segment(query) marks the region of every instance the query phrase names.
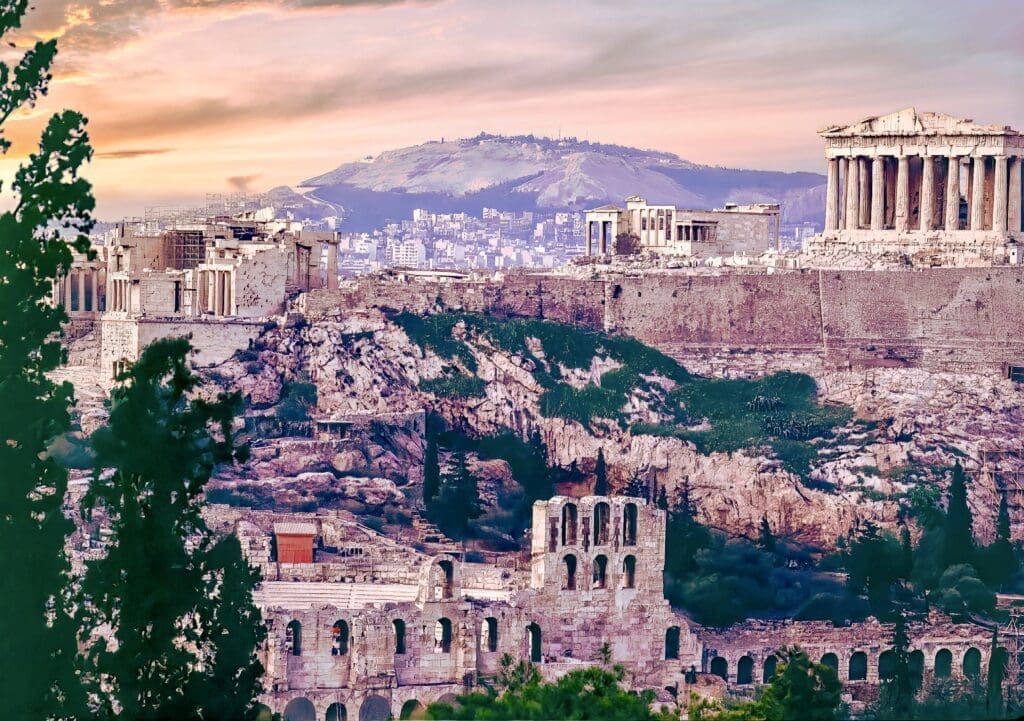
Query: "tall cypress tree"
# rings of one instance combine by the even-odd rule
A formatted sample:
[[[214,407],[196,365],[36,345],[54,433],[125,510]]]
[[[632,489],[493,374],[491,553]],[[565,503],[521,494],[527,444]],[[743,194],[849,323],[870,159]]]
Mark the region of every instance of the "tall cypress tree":
[[[966,474],[958,461],[954,467],[948,494],[948,500],[944,528],[943,561],[947,567],[958,564],[972,563],[974,552],[974,543],[971,512],[967,503]]]
[[[255,657],[255,647],[264,632],[250,594],[257,577],[242,556],[236,540],[217,541],[201,516],[202,492],[216,465],[246,459],[247,447],[235,447],[231,424],[241,404],[238,394],[222,394],[213,402],[194,397],[200,379],[187,368],[188,343],[184,338],[159,340],[147,348],[113,391],[109,424],[93,435],[97,469],[83,503],[84,514],[101,507],[109,519],[112,535],[106,556],[88,563],[81,585],[80,617],[83,641],[87,643],[86,675],[99,706],[94,712],[97,718],[155,719],[248,718],[254,716],[254,697],[262,670]],[[109,628],[116,646],[109,644],[100,629]]]
[[[607,496],[609,490],[607,476],[607,469],[603,451],[603,448],[599,448],[595,466],[595,472],[594,495],[599,496]]]
[[[83,116],[70,110],[49,117],[37,148],[18,169],[10,186],[0,187],[0,207],[12,208],[0,214],[0,308],[4,309],[0,333],[0,543],[0,575],[5,590],[0,595],[0,690],[5,716],[12,719],[43,719],[75,715],[82,699],[74,673],[75,633],[67,608],[68,561],[65,554],[65,539],[73,527],[63,512],[68,472],[46,453],[50,441],[70,428],[71,384],[56,385],[46,376],[64,360],[59,337],[66,309],[47,305],[53,282],[69,271],[73,259],[72,248],[86,253],[94,206],[90,185],[77,175],[92,154]],[[3,134],[8,119],[31,108],[47,90],[57,46],[52,40],[35,44],[13,66],[0,62],[0,157],[14,146]],[[28,8],[28,0],[0,0],[0,39],[19,27]]]
[[[905,618],[903,612],[898,610],[894,626],[891,651],[893,660],[891,677],[883,681],[880,693],[880,718],[909,719],[913,717],[913,711],[915,691],[915,683],[910,666],[909,637],[907,633]]]
[[[761,521],[758,544],[766,551],[770,553],[774,553],[776,549],[776,540],[772,531],[766,515],[763,515]]]
[[[423,492],[424,504],[430,507],[438,493],[440,481],[440,472],[436,436],[428,427],[426,447],[424,457],[423,480]]]

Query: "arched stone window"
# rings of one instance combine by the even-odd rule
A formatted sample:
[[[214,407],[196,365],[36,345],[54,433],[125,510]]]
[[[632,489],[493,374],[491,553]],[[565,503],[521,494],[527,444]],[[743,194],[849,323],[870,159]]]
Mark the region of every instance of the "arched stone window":
[[[592,588],[599,589],[603,589],[607,587],[607,557],[603,555],[599,555],[594,558],[593,571],[593,579]]]
[[[778,657],[773,654],[766,657],[766,658],[763,664],[762,683],[769,683],[775,675],[778,663]]]
[[[594,508],[594,546],[605,545],[609,542],[609,530],[610,510],[609,505],[605,502],[598,502]]]
[[[347,721],[347,711],[345,706],[340,703],[332,703],[327,709],[325,717],[327,721]]]
[[[438,566],[443,573],[443,582],[441,590],[441,599],[452,599],[454,580],[454,568],[452,562],[448,560],[442,560],[438,562]]]
[[[952,653],[947,649],[940,649],[936,655],[935,659],[934,674],[935,678],[947,678],[951,676],[952,666]]]
[[[672,626],[666,630],[665,641],[665,660],[677,660],[680,656],[680,627],[676,626]]]
[[[737,684],[744,685],[753,683],[753,658],[747,654],[739,659],[737,666]]]
[[[313,703],[308,699],[300,697],[292,699],[285,707],[283,715],[284,721],[316,721],[316,712]]]
[[[574,545],[577,543],[578,519],[578,513],[577,506],[572,503],[566,503],[562,509],[562,545]]]
[[[395,645],[395,654],[406,654],[406,625],[403,619],[395,619],[393,622]]]
[[[349,628],[346,621],[339,619],[333,624],[332,631],[332,643],[331,654],[335,656],[348,654],[349,638]]]
[[[878,673],[879,679],[883,681],[892,679],[895,675],[895,666],[896,660],[894,652],[890,649],[881,653],[878,660]]]
[[[435,625],[435,652],[444,653],[450,653],[452,642],[452,624],[450,620],[446,618],[440,618]]]
[[[632,546],[636,545],[637,531],[638,508],[635,503],[628,503],[624,506],[623,515],[623,536],[622,541],[624,546]]]
[[[301,624],[296,618],[288,623],[286,628],[285,643],[286,649],[290,649],[292,656],[301,656],[302,640],[302,628]]]
[[[535,621],[527,627],[527,637],[529,645],[530,661],[534,663],[540,663],[542,660],[542,635],[540,627]]]
[[[728,679],[728,663],[726,659],[719,656],[717,656],[712,659],[710,666],[710,673],[718,676],[727,681]]]
[[[632,555],[628,555],[624,558],[623,565],[623,576],[622,587],[629,589],[635,588],[635,580],[636,558]]]
[[[572,554],[567,554],[563,560],[563,574],[564,572],[562,587],[565,590],[576,590],[577,561],[576,556]]]
[[[361,705],[359,713],[359,721],[387,721],[391,716],[391,711],[390,704],[387,699],[379,695],[374,694],[366,698]]]
[[[839,666],[838,656],[834,653],[829,652],[823,655],[821,659],[821,664],[832,668],[838,676]]]
[[[488,617],[484,619],[481,631],[482,650],[489,652],[495,652],[498,648],[498,626],[497,619],[493,617]]]
[[[920,689],[923,684],[925,662],[924,661],[924,653],[920,650],[916,650],[909,653],[908,665],[911,679],[914,689]]]
[[[409,719],[415,719],[424,718],[425,708],[417,699],[410,699],[404,703],[400,711],[399,719],[403,721]]]
[[[856,652],[850,656],[849,667],[849,680],[852,681],[866,680],[867,676],[867,655],[863,652]]]
[[[963,658],[963,663],[962,665],[964,677],[971,679],[978,679],[981,675],[981,652],[976,648],[973,647],[968,649]]]

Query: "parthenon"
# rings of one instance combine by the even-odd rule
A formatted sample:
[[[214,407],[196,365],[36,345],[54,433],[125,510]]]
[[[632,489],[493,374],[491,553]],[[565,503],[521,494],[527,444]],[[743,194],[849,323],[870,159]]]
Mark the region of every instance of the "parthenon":
[[[848,126],[830,126],[818,132],[826,141],[825,154],[828,162],[824,240],[842,243],[899,242],[904,246],[919,244],[974,245],[982,254],[999,259],[1008,242],[1020,239],[1022,218],[1021,164],[1024,153],[1024,137],[1009,126],[977,124],[971,120],[909,108],[891,114],[869,118]]]

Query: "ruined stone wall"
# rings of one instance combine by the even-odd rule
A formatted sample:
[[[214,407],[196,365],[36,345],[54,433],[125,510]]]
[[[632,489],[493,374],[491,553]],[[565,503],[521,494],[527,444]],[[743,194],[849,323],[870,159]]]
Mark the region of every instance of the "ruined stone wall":
[[[606,282],[606,328],[628,334],[672,354],[688,349],[751,349],[817,351],[821,349],[820,297],[817,272],[793,272],[770,274],[724,273],[720,275],[660,275],[614,279]]]
[[[288,278],[287,251],[276,247],[264,249],[243,260],[234,270],[234,293],[235,315],[242,317],[263,317],[280,312],[285,295],[285,285]]]
[[[798,645],[817,663],[830,653],[834,658],[826,658],[824,663],[834,660],[839,679],[844,683],[875,685],[879,682],[879,660],[882,654],[892,648],[893,624],[882,624],[873,619],[866,622],[844,627],[836,627],[828,622],[750,621],[720,630],[703,629],[696,632],[704,645],[703,672],[714,674],[724,661],[728,682],[733,685],[763,684],[766,661],[779,659],[777,653],[780,648]],[[920,652],[925,678],[935,675],[937,659],[944,650],[950,654],[950,671],[953,676],[964,676],[964,659],[972,648],[980,659],[981,678],[984,678],[991,649],[991,632],[983,627],[970,624],[953,624],[947,619],[936,617],[927,623],[914,623],[907,625],[911,652]],[[740,662],[746,658],[746,666],[752,669],[752,681],[740,679]],[[850,678],[860,660],[866,663],[865,679]]]
[[[1024,305],[1024,273],[1018,268],[965,268],[877,272],[867,271],[821,271],[822,322],[827,355],[832,365],[842,367],[905,366],[968,372],[996,368],[1005,362],[1019,363],[1024,357],[1024,340],[1020,333],[1020,310]]]
[[[143,349],[154,341],[171,336],[189,337],[196,351],[192,357],[197,365],[213,365],[224,361],[236,351],[246,347],[251,339],[255,339],[263,329],[262,321],[249,321],[233,319],[207,320],[180,318],[157,319],[141,318],[120,318],[104,316],[101,322],[102,334],[100,358],[101,370],[113,373],[113,363],[123,360],[136,361]]]

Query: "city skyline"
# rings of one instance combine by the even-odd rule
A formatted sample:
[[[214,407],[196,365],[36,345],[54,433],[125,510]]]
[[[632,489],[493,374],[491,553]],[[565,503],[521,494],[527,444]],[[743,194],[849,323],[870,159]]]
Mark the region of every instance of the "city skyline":
[[[818,128],[910,106],[1021,127],[1024,102],[1006,90],[1024,70],[1024,52],[1016,41],[1024,27],[1009,3],[993,0],[970,8],[932,7],[922,3],[829,8],[827,13],[808,3],[644,4],[639,11],[604,2],[564,3],[555,14],[536,5],[505,8],[493,3],[316,1],[257,2],[63,0],[39,4],[17,42],[21,49],[34,39],[57,37],[61,48],[49,97],[9,126],[14,148],[0,169],[4,176],[31,149],[42,119],[55,107],[76,107],[88,116],[96,156],[86,175],[95,183],[100,218],[133,213],[150,203],[193,201],[208,192],[258,191],[298,181],[369,154],[444,137],[468,137],[480,133],[564,135],[672,152],[692,162],[737,167],[824,172]],[[981,34],[962,32],[980,16],[1002,15]]]

